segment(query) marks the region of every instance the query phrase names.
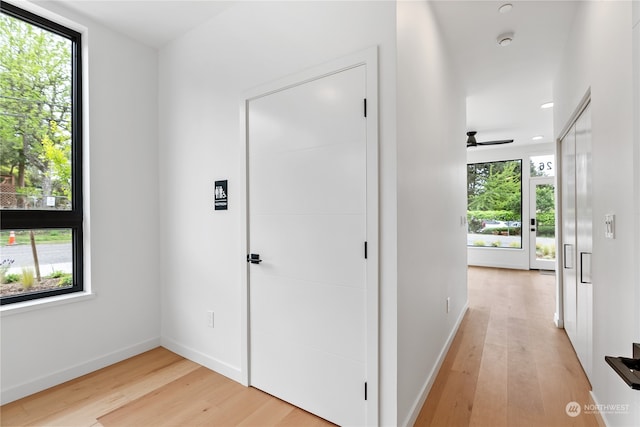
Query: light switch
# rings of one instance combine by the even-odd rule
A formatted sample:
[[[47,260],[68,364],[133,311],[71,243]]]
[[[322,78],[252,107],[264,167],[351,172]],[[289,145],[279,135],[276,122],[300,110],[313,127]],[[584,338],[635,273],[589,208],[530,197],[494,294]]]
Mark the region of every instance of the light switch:
[[[605,237],[609,239],[614,239],[615,237],[615,215],[613,214],[606,214],[605,217]]]

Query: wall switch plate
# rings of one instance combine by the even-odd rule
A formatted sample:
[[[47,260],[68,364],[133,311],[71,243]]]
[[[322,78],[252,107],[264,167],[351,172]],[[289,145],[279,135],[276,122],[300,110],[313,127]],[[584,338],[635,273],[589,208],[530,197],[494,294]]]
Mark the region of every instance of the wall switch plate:
[[[446,312],[449,313],[450,311],[450,297],[447,297],[446,302]]]
[[[609,239],[614,239],[615,237],[615,215],[613,214],[606,214],[605,217],[605,237]]]
[[[211,328],[215,327],[214,326],[214,312],[212,311],[207,311],[207,326]]]

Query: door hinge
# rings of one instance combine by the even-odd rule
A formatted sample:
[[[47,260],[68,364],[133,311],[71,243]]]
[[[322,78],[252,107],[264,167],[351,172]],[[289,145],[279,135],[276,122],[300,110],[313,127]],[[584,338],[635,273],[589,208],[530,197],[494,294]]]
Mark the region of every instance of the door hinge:
[[[365,382],[364,385],[364,400],[367,400],[367,382]]]
[[[364,102],[364,116],[366,119],[367,115],[367,100],[365,97]]]
[[[364,243],[364,258],[367,259],[368,257],[368,245],[366,241]]]

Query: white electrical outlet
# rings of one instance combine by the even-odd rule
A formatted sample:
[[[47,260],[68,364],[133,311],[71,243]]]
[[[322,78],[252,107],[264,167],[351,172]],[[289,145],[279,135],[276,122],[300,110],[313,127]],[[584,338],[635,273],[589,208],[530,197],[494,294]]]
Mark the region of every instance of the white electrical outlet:
[[[208,327],[213,328],[214,326],[214,312],[212,311],[207,311],[207,323]]]
[[[449,313],[450,311],[450,297],[447,297],[446,302],[446,312]]]

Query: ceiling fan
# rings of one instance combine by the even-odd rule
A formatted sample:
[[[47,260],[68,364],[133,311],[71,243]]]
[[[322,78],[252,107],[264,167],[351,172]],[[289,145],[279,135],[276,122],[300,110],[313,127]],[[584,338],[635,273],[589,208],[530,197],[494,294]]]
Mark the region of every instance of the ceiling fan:
[[[472,147],[484,145],[495,145],[502,144],[511,143],[515,140],[511,139],[507,140],[500,140],[481,142],[477,142],[474,136],[478,133],[475,131],[470,131],[466,133],[468,137],[467,142],[467,147]]]

